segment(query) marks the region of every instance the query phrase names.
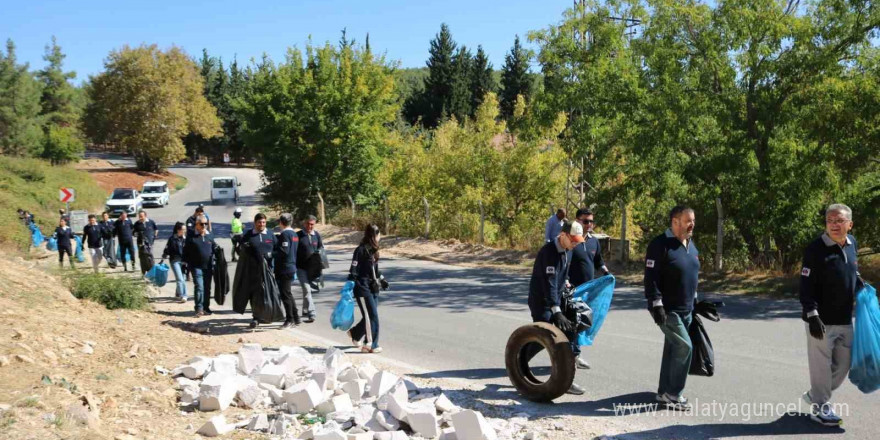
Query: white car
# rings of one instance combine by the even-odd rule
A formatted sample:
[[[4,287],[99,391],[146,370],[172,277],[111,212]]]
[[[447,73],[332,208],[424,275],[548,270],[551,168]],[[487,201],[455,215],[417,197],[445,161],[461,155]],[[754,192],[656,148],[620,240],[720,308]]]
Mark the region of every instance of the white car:
[[[163,181],[149,181],[144,183],[143,189],[141,193],[144,206],[164,206],[169,204],[170,194],[167,182]]]
[[[213,177],[211,184],[211,203],[216,204],[217,202],[232,201],[237,203],[239,198],[239,188],[241,184],[236,177],[230,176],[225,176],[223,177]]]
[[[138,190],[131,188],[115,188],[106,202],[106,210],[112,217],[118,217],[122,212],[126,212],[130,216],[134,216],[143,206],[143,200]]]

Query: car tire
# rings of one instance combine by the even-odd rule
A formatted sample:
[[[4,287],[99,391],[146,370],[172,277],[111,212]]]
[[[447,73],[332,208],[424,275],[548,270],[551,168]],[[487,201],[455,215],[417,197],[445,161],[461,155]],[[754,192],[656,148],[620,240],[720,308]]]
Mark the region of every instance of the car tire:
[[[536,322],[518,327],[511,335],[507,343],[505,354],[505,364],[509,379],[519,393],[528,399],[537,402],[549,402],[563,395],[572,385],[576,371],[574,354],[571,349],[569,340],[563,332],[550,323]],[[536,378],[528,366],[527,352],[535,348],[530,344],[537,344],[547,351],[551,361],[551,372],[550,377],[546,382],[542,382]]]

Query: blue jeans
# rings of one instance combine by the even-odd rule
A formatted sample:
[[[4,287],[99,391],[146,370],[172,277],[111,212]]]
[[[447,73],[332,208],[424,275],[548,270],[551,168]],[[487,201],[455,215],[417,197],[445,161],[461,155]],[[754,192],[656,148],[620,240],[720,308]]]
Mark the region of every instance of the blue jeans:
[[[212,282],[212,270],[209,268],[205,269],[197,268],[191,268],[192,276],[194,284],[194,307],[196,312],[206,310],[210,310],[211,282]]]
[[[185,280],[182,269],[182,261],[171,262],[171,266],[175,276],[176,286],[176,297],[187,299]]]
[[[378,341],[379,329],[378,306],[378,295],[370,293],[366,293],[361,296],[356,296],[355,298],[363,318],[350,330],[352,339],[359,341],[366,336],[366,342],[365,346],[369,344],[373,349],[379,346]],[[369,326],[369,334],[367,329]]]
[[[670,312],[667,316],[666,323],[660,327],[665,336],[665,340],[659,380],[658,394],[667,393],[676,397],[680,396],[685,386],[692,358],[692,343],[688,332],[688,328],[692,320],[692,313],[686,313]]]

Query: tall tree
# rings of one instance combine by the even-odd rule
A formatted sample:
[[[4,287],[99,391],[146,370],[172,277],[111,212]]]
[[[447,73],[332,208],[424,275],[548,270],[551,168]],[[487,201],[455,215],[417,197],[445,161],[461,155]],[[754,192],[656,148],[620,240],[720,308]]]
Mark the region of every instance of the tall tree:
[[[517,96],[520,95],[527,99],[531,96],[531,85],[532,81],[529,74],[529,63],[531,56],[530,52],[521,45],[518,34],[515,38],[514,44],[509,53],[505,55],[505,63],[502,69],[501,89],[501,113],[504,118],[509,118],[513,115],[513,111],[516,104]]]
[[[469,90],[470,88],[471,104],[472,116],[484,101],[485,97],[488,93],[495,93],[495,83],[493,77],[493,69],[484,50],[480,44],[471,66]]]
[[[105,71],[93,78],[91,92],[92,105],[88,108],[95,114],[89,117],[99,123],[86,125],[93,129],[98,128],[96,135],[119,145],[134,156],[139,169],[147,171],[157,171],[182,159],[186,155],[181,138],[188,133],[194,133],[206,137],[214,136],[220,133],[220,124],[215,108],[203,97],[204,82],[195,63],[179,48],[174,47],[164,52],[159,50],[156,45],[135,47],[124,46],[121,50],[112,51],[105,62]]]
[[[471,79],[473,60],[473,56],[466,46],[462,45],[453,58],[452,68],[453,74],[451,88],[448,102],[445,106],[449,116],[454,116],[460,123],[469,118],[474,110],[471,106],[472,102],[471,89]]]
[[[63,72],[63,61],[65,56],[53,35],[50,45],[46,46],[43,58],[47,63],[46,67],[36,72],[37,79],[42,83],[41,107],[47,123],[63,126],[69,126],[75,123],[79,117],[75,103],[75,90],[69,81],[76,77],[76,72]]]
[[[13,40],[7,40],[5,54],[0,50],[0,153],[14,155],[39,155],[42,151],[43,133],[41,129],[40,106],[41,87],[28,70],[28,64],[18,64]]]
[[[455,54],[456,46],[448,26],[444,22],[440,31],[430,43],[429,58],[426,63],[429,73],[423,92],[415,97],[406,104],[406,113],[408,118],[412,123],[419,119],[425,127],[435,127],[443,117],[449,114],[448,106],[452,92],[454,79],[454,72],[453,59]]]

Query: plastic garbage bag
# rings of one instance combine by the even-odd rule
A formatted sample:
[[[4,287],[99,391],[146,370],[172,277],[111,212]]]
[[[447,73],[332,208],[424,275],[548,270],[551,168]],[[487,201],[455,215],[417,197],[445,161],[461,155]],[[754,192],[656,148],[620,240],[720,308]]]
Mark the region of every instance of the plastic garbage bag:
[[[51,237],[47,240],[47,244],[46,247],[48,251],[57,251],[58,249],[57,243],[57,239],[53,237]]]
[[[268,323],[281,321],[285,319],[283,306],[280,299],[280,293],[274,275],[264,259],[256,257],[253,252],[244,250],[241,254],[241,258],[236,268],[232,287],[233,303],[233,311],[244,315],[248,303],[250,303],[254,318],[262,323]]]
[[[150,282],[158,287],[163,287],[167,282],[168,278],[169,266],[164,263],[160,263],[155,265],[149,270],[145,273],[144,277]]]
[[[854,330],[854,337],[852,349],[851,368],[849,374],[850,381],[863,393],[870,393],[880,388],[880,308],[874,287],[865,283],[863,288],[857,293],[856,298]]]
[[[612,275],[607,275],[587,282],[581,285],[576,287],[573,293],[573,299],[580,299],[586,302],[588,306],[592,309],[592,326],[589,328],[579,333],[577,343],[582,346],[588,346],[592,344],[602,325],[609,310],[613,295],[613,291],[616,283],[616,278]]]
[[[354,310],[355,304],[353,296],[354,281],[347,281],[340,292],[341,298],[337,303],[331,316],[331,326],[335,329],[345,331],[351,329],[354,324]]]
[[[74,237],[76,245],[74,258],[76,258],[77,262],[81,263],[85,261],[83,250],[83,245],[82,238],[76,234]]]
[[[219,305],[223,305],[226,297],[230,290],[230,278],[228,272],[228,264],[225,258],[225,252],[223,248],[217,245],[214,249],[214,266],[212,272],[214,296],[215,302]]]
[[[31,228],[32,243],[34,247],[39,247],[42,243],[44,240],[44,238],[40,230],[35,226]],[[56,245],[56,250],[57,248],[57,243]]]
[[[714,375],[714,351],[711,341],[700,317],[695,313],[692,318],[688,331],[693,346],[691,363],[688,375],[694,375],[710,377]]]

